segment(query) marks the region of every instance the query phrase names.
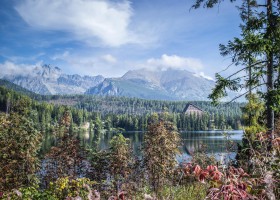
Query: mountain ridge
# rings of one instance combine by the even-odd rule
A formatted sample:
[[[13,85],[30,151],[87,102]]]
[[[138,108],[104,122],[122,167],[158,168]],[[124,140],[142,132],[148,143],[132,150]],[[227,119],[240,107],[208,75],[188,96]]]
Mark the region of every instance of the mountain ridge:
[[[60,68],[46,65],[36,67],[32,70],[25,74],[1,75],[0,73],[0,78],[4,79],[36,93],[45,95],[60,94],[82,94],[93,95],[116,96],[122,96],[148,99],[163,100],[208,100],[208,96],[215,84],[213,81],[191,72],[184,70],[174,69],[168,68],[164,70],[153,70],[145,69],[131,70],[127,72],[122,76],[117,78],[106,78],[100,75],[94,76],[83,76],[76,74],[71,75],[63,73]]]
[[[214,86],[214,81],[209,80],[205,78],[196,76],[197,75],[186,70],[178,70],[174,69],[160,70],[154,71],[146,69],[141,69],[139,70],[131,70],[124,74],[122,77],[113,79],[106,79],[101,83],[87,90],[85,94],[90,94],[99,95],[97,94],[133,97],[150,99],[171,100],[207,100],[209,94]],[[136,89],[139,92],[135,92]]]
[[[61,69],[57,67],[53,67],[49,65],[44,65],[42,66],[36,66],[31,72],[17,75],[17,74],[0,75],[0,78],[11,82],[29,90],[38,94],[48,95],[59,94],[83,94],[88,88],[97,85],[105,79],[102,75],[92,76],[81,76],[77,74],[72,75],[64,74]]]
[[[12,90],[21,94],[29,96],[31,98],[39,98],[40,96],[40,95],[30,91],[25,88],[22,87],[18,85],[6,80],[0,79],[0,86]]]

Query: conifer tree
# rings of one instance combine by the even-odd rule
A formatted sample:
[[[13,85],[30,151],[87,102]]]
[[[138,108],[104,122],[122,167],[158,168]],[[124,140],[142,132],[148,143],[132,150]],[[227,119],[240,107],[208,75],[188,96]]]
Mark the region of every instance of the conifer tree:
[[[0,150],[1,148],[0,157],[0,191],[8,191],[12,189],[30,185],[37,182],[36,173],[39,167],[38,151],[39,151],[41,143],[41,134],[34,128],[35,126],[33,122],[29,120],[30,109],[30,105],[31,101],[27,98],[23,98],[16,102],[13,106],[11,113],[7,114],[1,114],[0,119]]]
[[[266,0],[264,5],[262,1],[254,0],[243,0],[243,4],[240,8],[240,13],[243,23],[241,26],[241,38],[235,38],[226,45],[220,45],[221,54],[224,56],[231,56],[233,64],[237,66],[242,66],[242,68],[237,70],[236,72],[225,78],[218,74],[216,74],[216,86],[209,97],[215,102],[227,94],[227,89],[235,91],[246,90],[242,95],[252,92],[255,89],[261,92],[266,104],[266,126],[271,133],[273,139],[274,121],[274,111],[279,109],[280,90],[279,85],[275,77],[279,77],[279,66],[280,62],[279,55],[280,25],[280,5],[279,0]],[[198,8],[202,5],[209,8],[213,7],[216,4],[222,2],[217,0],[196,0],[192,8]],[[261,88],[264,84],[266,87],[266,91],[262,93]],[[245,72],[245,76],[241,76],[238,74]],[[229,0],[232,2],[235,0]]]
[[[150,124],[146,133],[144,137],[143,152],[143,156],[145,169],[148,175],[148,180],[152,188],[157,193],[159,189],[166,184],[168,184],[172,176],[174,168],[177,164],[176,156],[179,152],[179,149],[178,149],[180,141],[179,135],[175,128],[173,124],[169,122],[159,120],[161,121],[154,121],[154,123]]]
[[[132,172],[133,159],[132,158],[132,152],[130,148],[130,143],[129,139],[127,139],[121,134],[119,134],[115,136],[110,140],[109,167],[113,183],[115,187],[115,192],[118,193],[123,189],[122,186],[128,179],[128,178]]]

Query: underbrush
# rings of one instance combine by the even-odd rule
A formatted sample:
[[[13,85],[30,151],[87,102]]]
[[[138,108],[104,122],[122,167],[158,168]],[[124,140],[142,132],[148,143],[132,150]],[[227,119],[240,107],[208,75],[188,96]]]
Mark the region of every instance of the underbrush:
[[[81,148],[75,138],[70,137],[64,137],[60,144],[52,150],[48,157],[52,161],[48,166],[51,173],[47,170],[45,175],[47,179],[42,178],[41,183],[37,181],[11,189],[0,184],[0,199],[57,200],[128,200],[133,199],[138,200],[200,200],[204,199],[215,200],[267,200],[273,200],[280,199],[280,137],[275,133],[275,138],[271,138],[272,133],[262,132],[258,133],[251,137],[246,137],[249,133],[245,133],[243,142],[239,149],[236,164],[220,165],[211,157],[207,155],[205,151],[201,150],[193,155],[192,161],[178,164],[175,159],[178,152],[179,138],[175,128],[170,123],[160,121],[152,124],[144,139],[143,158],[133,158],[128,140],[121,135],[114,136],[110,142],[111,148],[107,151],[99,151],[95,150],[90,153],[81,154]],[[13,180],[1,178],[1,183]],[[82,166],[89,166],[89,170],[84,170]],[[47,184],[42,184],[43,179]],[[26,180],[31,177],[27,175]]]

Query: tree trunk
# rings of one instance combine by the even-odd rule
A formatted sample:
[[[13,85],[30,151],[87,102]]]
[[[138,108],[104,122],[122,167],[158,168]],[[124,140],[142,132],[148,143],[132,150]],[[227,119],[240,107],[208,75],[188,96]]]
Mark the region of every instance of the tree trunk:
[[[252,84],[251,86],[252,78],[252,68],[251,64],[252,64],[251,52],[250,50],[248,57],[249,57],[248,61],[249,71],[249,98],[252,98]],[[250,20],[251,15],[250,0],[247,0],[247,24]],[[249,126],[253,125],[252,124],[252,113],[250,110],[249,115]]]
[[[274,124],[274,112],[272,108],[273,102],[272,96],[273,86],[273,50],[270,50],[267,54],[267,58],[268,62],[267,67],[267,101],[266,105],[267,109],[267,127],[268,129],[271,133],[272,138],[273,138]],[[272,40],[273,25],[272,0],[267,0],[267,20],[268,18],[267,27],[267,35],[268,39]]]

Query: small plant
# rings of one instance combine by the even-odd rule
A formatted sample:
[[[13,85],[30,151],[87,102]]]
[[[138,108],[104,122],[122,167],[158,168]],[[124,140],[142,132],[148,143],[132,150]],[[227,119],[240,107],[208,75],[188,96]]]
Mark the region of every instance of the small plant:
[[[204,168],[217,162],[216,158],[212,155],[209,156],[207,153],[207,146],[205,144],[201,144],[199,149],[198,149],[191,154],[192,157],[191,162],[193,164],[195,164],[200,166]]]
[[[72,179],[68,177],[63,177],[65,178],[60,178],[55,181],[56,182],[51,182],[48,191],[49,192],[57,199],[64,199],[72,197],[80,197],[80,199],[90,199],[89,197],[93,196],[94,195],[94,191],[92,189],[92,185],[96,184],[95,183],[95,182],[88,180],[90,179],[84,178]]]
[[[207,196],[208,199],[214,199],[212,200],[218,199],[216,200],[221,199],[236,200],[241,199],[239,200],[246,199],[257,199],[249,193],[249,192],[252,187],[252,183],[247,178],[250,176],[241,168],[239,168],[229,167],[225,174],[220,176],[219,173],[221,173],[215,170],[213,172],[212,170],[213,176],[211,177],[212,181],[215,181]],[[223,175],[224,177],[222,180]],[[217,187],[212,187],[215,186]]]
[[[247,199],[256,199],[250,192],[254,185],[253,184],[248,174],[244,172],[243,168],[235,168],[231,166],[223,172],[220,171],[217,166],[210,165],[205,168],[202,168],[198,165],[193,165],[189,163],[182,167],[183,173],[184,171],[184,176],[188,177],[189,179],[196,180],[209,186],[207,197],[207,199],[215,200],[224,199],[230,200]]]

